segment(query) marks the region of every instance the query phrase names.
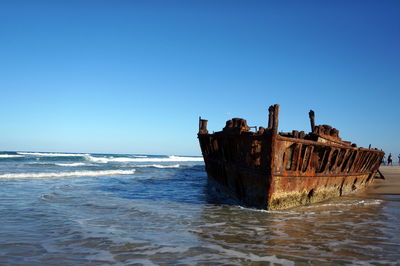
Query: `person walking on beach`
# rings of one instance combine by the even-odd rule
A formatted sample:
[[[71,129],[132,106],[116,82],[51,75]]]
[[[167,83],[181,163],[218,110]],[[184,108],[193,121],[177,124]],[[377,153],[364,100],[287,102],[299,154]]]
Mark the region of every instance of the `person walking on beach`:
[[[398,163],[400,167],[400,153],[398,156]]]
[[[387,165],[389,166],[389,164],[393,166],[392,161],[392,157],[391,152],[388,157],[388,159],[387,163],[388,161]]]
[[[386,156],[385,153],[382,159],[382,164],[385,165],[386,165],[385,160],[386,162]]]

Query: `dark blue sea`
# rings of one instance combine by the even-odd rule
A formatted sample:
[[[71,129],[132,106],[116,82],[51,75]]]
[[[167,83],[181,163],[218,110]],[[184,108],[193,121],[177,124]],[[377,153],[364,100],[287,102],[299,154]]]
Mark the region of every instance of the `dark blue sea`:
[[[375,265],[400,264],[400,199],[398,195],[371,195],[365,194],[337,199],[313,205],[282,211],[264,211],[246,208],[219,195],[208,183],[202,157],[184,156],[162,156],[138,154],[82,154],[39,152],[0,152],[0,265],[99,265],[220,264],[240,265],[269,263],[286,265],[303,264],[336,264]]]

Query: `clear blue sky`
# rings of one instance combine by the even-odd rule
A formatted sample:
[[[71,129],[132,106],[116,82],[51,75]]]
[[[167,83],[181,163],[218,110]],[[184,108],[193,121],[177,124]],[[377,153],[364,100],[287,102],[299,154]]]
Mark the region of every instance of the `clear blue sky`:
[[[209,119],[209,130],[220,130],[228,118],[245,117],[250,125],[267,125],[267,106],[277,103],[281,104],[280,130],[287,131],[294,129],[309,131],[308,112],[310,108],[315,110],[317,124],[331,124],[339,129],[342,137],[365,147],[369,144],[396,154],[400,153],[400,1],[395,1],[133,1],[0,1],[0,150],[13,150],[200,155],[196,136],[199,116]]]

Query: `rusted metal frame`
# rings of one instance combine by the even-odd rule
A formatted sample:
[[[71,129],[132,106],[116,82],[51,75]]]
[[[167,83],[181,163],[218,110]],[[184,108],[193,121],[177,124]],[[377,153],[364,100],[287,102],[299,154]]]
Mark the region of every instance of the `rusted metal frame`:
[[[345,171],[349,172],[353,172],[352,169],[353,169],[356,162],[360,155],[360,151],[359,150],[355,150],[350,159],[348,165],[345,170]]]
[[[375,156],[371,163],[369,167],[369,171],[373,172],[376,171],[377,167],[378,169],[381,163],[381,156],[384,156],[379,154],[374,154]]]
[[[266,129],[271,130],[272,130],[273,124],[273,110],[274,110],[273,106],[270,106],[268,110],[269,112],[268,124],[268,128]]]
[[[271,145],[271,146],[275,146],[272,143],[275,143],[280,140],[286,140],[290,142],[295,143],[301,144],[297,148],[299,152],[298,151],[298,156],[297,158],[301,157],[301,154],[302,144],[309,144],[309,148],[310,147],[313,149],[309,151],[310,154],[307,159],[306,174],[312,160],[312,156],[314,148],[314,145],[317,145],[329,147],[334,147],[337,145],[325,145],[321,143],[316,144],[316,143],[312,141],[292,139],[290,138],[286,138],[281,136],[275,135],[274,139],[276,141],[272,141]],[[337,165],[337,168],[341,168],[343,164],[346,160],[346,157],[350,151],[351,150],[356,151],[360,151],[360,148],[354,148],[346,147],[345,149],[346,151],[343,157],[342,161],[340,165]],[[296,170],[301,169],[300,173],[303,173],[303,166],[304,162],[301,163],[301,166],[299,163],[293,162],[297,164],[296,166]],[[369,154],[370,153],[377,155],[382,151],[367,150]],[[259,140],[263,137],[259,136],[245,136],[256,140]],[[274,165],[275,165],[275,159],[272,155],[274,154],[272,153],[270,157],[274,162],[270,162]],[[225,136],[215,136],[216,140],[221,138],[225,138]],[[326,175],[326,173],[315,173],[318,175]],[[337,146],[337,148],[341,149],[345,148],[342,146]],[[328,160],[327,164],[325,167],[329,166],[330,162],[330,160]],[[334,150],[332,149],[329,155],[333,154]],[[344,170],[344,173],[349,166],[348,164]],[[213,146],[212,148],[215,148],[213,144],[214,143],[209,143],[212,144],[208,146]],[[356,159],[358,159],[356,157],[353,161],[353,167]],[[272,150],[276,147],[271,147]],[[297,159],[297,162],[299,162],[299,159]],[[351,164],[351,159],[349,159],[349,160]],[[218,142],[217,140],[217,144],[218,146]],[[216,150],[220,150],[222,149],[218,149]],[[285,167],[283,170],[285,171]],[[223,156],[225,157],[224,153]],[[306,157],[305,154],[304,157]],[[326,167],[325,170],[326,172]]]
[[[368,158],[369,154],[368,152],[364,152],[361,157],[357,166],[357,168],[355,168],[355,171],[359,172],[363,172],[363,170],[362,170],[364,167],[366,163],[366,161]]]
[[[340,172],[345,173],[347,170],[349,163],[349,162],[355,151],[351,149],[347,149],[347,151],[342,163],[342,165],[340,167]]]
[[[310,147],[311,146],[307,145],[300,144],[301,146],[301,154],[299,159],[299,163],[298,172],[301,173],[303,172],[303,168],[305,167],[305,164],[307,164],[307,160],[308,154]],[[303,147],[304,149],[304,155],[303,152]]]
[[[328,170],[331,163],[332,157],[335,151],[338,151],[338,156],[340,152],[342,152],[343,147],[339,148],[331,149],[327,155],[328,151],[325,149],[322,161],[322,164],[326,157],[329,156],[328,160],[326,164],[323,172],[317,172],[313,175],[318,176],[327,176],[329,171],[330,172],[329,176],[333,176],[337,175],[342,176],[350,176],[356,174],[367,174],[361,169],[357,169],[363,165],[365,169],[365,163],[368,157],[373,156],[371,155],[378,156],[380,155],[374,151],[363,152],[363,153],[353,149],[345,149],[344,148],[345,152],[341,161],[340,164],[336,164],[339,158],[337,157],[336,161],[334,166],[332,166],[332,170]],[[308,176],[311,174],[307,171],[303,172],[303,161],[301,168],[299,164],[297,168],[298,175],[303,176]],[[308,160],[306,169],[308,169],[311,162],[314,146],[310,144],[312,151],[310,151],[310,156],[306,159]],[[344,163],[346,162],[347,156],[350,156],[347,161],[347,165],[343,171],[341,169]],[[285,169],[287,168],[283,168],[283,171],[289,173],[294,172]],[[352,150],[353,154],[349,154]],[[318,170],[321,171],[321,168]],[[305,158],[302,159],[305,160]]]
[[[254,128],[255,132],[257,132],[257,126],[247,126],[251,129]]]
[[[198,136],[198,139],[199,137],[202,152],[205,153],[206,156],[210,154],[209,151],[209,146],[211,145],[207,145],[206,141],[206,139],[208,143],[209,142],[209,138],[201,137],[203,136]]]
[[[306,167],[304,171],[303,172],[303,167],[301,173],[306,173],[310,167],[310,166],[312,159],[312,155],[314,150],[314,146],[312,145],[310,145],[306,148],[310,148],[309,150],[308,159],[307,157]],[[306,151],[307,153],[307,150]]]
[[[271,189],[269,189],[267,197],[267,202],[270,202],[271,199],[273,194],[273,184],[272,179],[273,179],[275,175],[273,174],[277,172],[276,170],[275,172],[276,166],[276,159],[274,155],[276,152],[278,144],[277,138],[277,134],[272,134],[271,137],[271,147],[269,156],[271,161],[270,162],[270,173],[267,175],[268,183],[271,187]]]
[[[349,156],[347,161],[347,165],[345,167],[342,171],[342,172],[346,172],[346,173],[350,172],[350,169],[353,165],[355,159],[357,155],[357,150],[352,150],[352,151]]]
[[[269,172],[262,169],[250,168],[238,165],[235,163],[229,162],[225,162],[222,164],[229,166],[227,167],[231,167],[233,166],[241,170],[245,170],[245,171],[254,173],[255,174],[265,175],[269,174]],[[210,162],[216,164],[221,164],[221,161],[218,159],[213,159],[209,158],[208,160],[207,158],[207,162]]]
[[[315,156],[317,156],[318,160],[316,161],[318,162],[315,169],[315,173],[321,173],[321,169],[323,165],[324,157],[325,159],[327,147],[325,145],[323,149],[322,157],[319,157],[320,153],[320,151],[316,151]]]
[[[338,169],[339,169],[341,168],[337,165],[339,165],[339,161],[341,158],[342,155],[343,157],[342,151],[343,153],[343,148],[336,148],[335,151],[337,151],[337,156],[336,154],[335,163],[334,161],[333,166],[331,162],[331,164],[332,166],[330,171],[332,173],[338,173]]]
[[[296,139],[283,137],[278,135],[277,138],[278,141],[286,141],[294,143],[300,143],[330,147],[334,147],[342,149],[346,149],[346,153],[343,157],[341,164],[337,166],[338,170],[339,170],[338,173],[342,172],[351,171],[351,167],[354,166],[354,163],[357,158],[352,159],[353,155],[347,160],[347,164],[344,170],[342,171],[341,169],[347,158],[346,158],[349,152],[352,151],[357,154],[358,154],[362,151],[367,151],[368,153],[379,154],[383,154],[383,152],[382,151],[374,150],[370,150],[362,148],[349,147],[345,147],[340,145],[328,144],[321,143],[315,144],[315,142],[301,139]],[[311,156],[310,159],[311,161]]]
[[[312,160],[312,155],[314,150],[314,146],[310,145],[311,150],[309,151],[310,155],[307,159],[307,167],[305,172],[302,171],[303,167],[298,171],[290,171],[283,167],[282,172],[277,171],[273,170],[273,175],[283,176],[287,177],[295,174],[299,176],[305,176],[307,177],[312,176],[321,177],[328,176],[326,177],[339,176],[349,176],[364,175],[368,173],[366,173],[353,171],[349,171],[350,164],[354,165],[357,158],[357,152],[354,156],[354,150],[352,154],[348,154],[353,150],[348,149],[345,150],[345,154],[343,156],[342,162],[338,165],[335,163],[337,171],[329,171],[329,165],[331,158],[328,161],[323,172],[318,172],[312,173],[308,171],[310,164]],[[356,156],[353,160],[350,157],[345,168],[342,172],[341,168],[346,161],[347,156],[353,157]],[[332,156],[332,155],[336,149],[332,149],[327,156]],[[324,159],[325,157],[327,152],[326,150],[324,153]],[[305,158],[302,159],[305,160]]]
[[[344,149],[344,154],[343,154],[341,159],[339,163],[339,159],[337,162],[337,167],[338,171],[336,172],[342,172],[341,170],[343,163],[344,163],[347,156],[349,152],[349,150],[348,149]],[[342,149],[343,151],[343,148]]]
[[[329,141],[330,145],[331,143],[335,143],[337,145],[345,146],[343,142],[341,141],[340,141],[333,139],[327,138],[322,136],[318,136],[324,139]],[[356,148],[357,150],[357,147],[353,147]]]
[[[358,147],[353,147],[342,145],[333,144],[329,144],[321,142],[316,143],[315,141],[303,139],[299,139],[286,137],[279,135],[277,135],[277,140],[291,142],[301,143],[314,145],[318,145],[331,147],[344,148],[359,151],[368,151],[376,153],[381,153],[383,154],[385,152],[378,150],[372,150],[364,148]]]
[[[214,138],[221,139],[226,139],[227,137],[239,139],[242,138],[250,138],[256,140],[262,140],[264,136],[265,135],[230,135],[220,134],[216,134],[215,133]]]
[[[287,149],[288,151],[287,147],[285,150],[281,149],[283,150],[282,153],[282,171],[287,171],[286,168],[286,164],[288,159],[287,156],[288,158]],[[278,155],[279,157],[279,154]]]
[[[369,170],[367,171],[373,171],[375,168],[375,166],[379,160],[379,155],[377,154],[373,154],[373,156],[369,164],[367,169]]]
[[[370,161],[373,156],[373,154],[371,153],[367,153],[366,157],[360,170],[361,172],[365,172],[366,171],[368,166],[370,163]]]
[[[291,169],[289,170],[297,172],[299,161],[301,154],[301,145],[303,144],[297,144],[293,152],[294,152],[292,158],[293,158],[292,161]]]
[[[315,128],[315,114],[313,110],[310,110],[309,112],[310,124],[311,128],[311,132],[314,132]]]
[[[380,164],[381,165],[383,158],[384,154],[380,154],[380,158],[378,157],[376,162],[375,163],[372,167],[372,169],[379,169]]]
[[[206,151],[208,154],[209,155],[213,154],[215,157],[215,151],[213,142],[213,138],[208,138],[204,137],[203,140],[203,142],[206,147]]]
[[[284,153],[285,155],[285,157],[284,158],[286,162],[284,164],[284,171],[291,171],[291,170],[293,166],[293,162],[295,146],[294,145],[296,144],[292,144],[290,147],[289,146],[291,152],[290,157],[287,153],[287,152],[289,149],[286,149]],[[287,167],[287,163],[290,163],[290,167],[288,170]]]
[[[330,154],[328,163],[327,163],[325,171],[329,171],[327,172],[332,173],[332,171],[335,171],[335,165],[331,165],[334,164],[335,164],[337,159],[338,154],[336,154],[336,158],[333,158],[333,157],[335,154],[335,152],[339,153],[337,148],[333,148],[331,151],[331,154]],[[332,160],[335,159],[335,161]]]
[[[203,139],[202,144],[203,145],[206,147],[204,149],[206,153],[206,155],[210,155],[211,153],[211,149],[210,151],[212,144],[210,144],[210,140],[208,137],[207,140],[208,143],[203,143],[205,142]]]
[[[277,135],[278,134],[279,116],[279,106],[280,105],[276,104],[272,106],[270,106],[269,110],[270,114],[269,117],[272,118],[272,123],[270,119],[269,121],[269,128],[272,132],[273,135]],[[271,115],[272,112],[272,117]]]
[[[319,173],[323,174],[325,171],[326,166],[328,163],[329,157],[331,150],[331,148],[329,147],[325,147],[324,151],[324,155],[323,155],[320,163],[318,167],[318,173]],[[325,162],[326,159],[326,164]]]
[[[331,173],[335,171],[336,167],[336,161],[338,157],[339,153],[339,149],[337,148],[332,148],[329,157],[325,171],[325,172],[327,171]],[[335,153],[336,151],[337,153],[334,163],[333,161],[332,163],[332,158]],[[333,163],[334,165],[331,164]]]
[[[218,156],[218,143],[216,139],[212,138],[210,139],[209,140],[209,152],[215,155],[216,156]],[[214,143],[217,142],[217,144]]]
[[[357,158],[358,154],[358,151],[357,150],[353,150],[351,153],[351,156],[350,156],[347,164],[344,170],[346,172],[351,172],[351,168],[353,167],[354,163]]]
[[[244,158],[247,154],[247,152],[251,154],[251,150],[245,151],[241,150],[240,144],[244,141],[248,141],[252,142],[257,141],[262,141],[269,136],[266,135],[224,135],[220,135],[214,135],[216,141],[219,145],[219,154],[218,156],[226,162],[231,162],[233,160],[237,161],[237,158],[228,158],[226,153],[229,153],[229,155],[236,154],[239,156]],[[229,145],[233,143],[235,145]],[[250,164],[245,167],[250,166]]]
[[[199,116],[199,133],[201,129],[201,116]]]
[[[299,175],[304,176],[308,176],[317,174],[320,175],[324,175],[330,172],[329,167],[331,162],[331,158],[334,152],[340,148],[335,149],[331,149],[327,146],[325,150],[324,148],[324,153],[322,157],[322,159],[320,159],[320,164],[316,170],[315,168],[315,173],[311,173],[310,171],[306,171],[310,168],[309,164],[311,163],[314,149],[314,145],[310,145],[307,147],[312,147],[312,149],[308,158],[307,167],[305,171],[303,172],[301,167],[301,171],[289,170],[286,169],[286,166],[287,162],[290,158],[289,159],[286,152],[287,151],[283,152],[284,157],[282,161],[283,167],[282,169],[283,173],[287,173],[298,172]],[[295,155],[292,155],[292,159],[292,164],[295,163],[296,158]],[[302,149],[300,147],[301,143],[300,142],[298,149]],[[342,159],[342,164],[346,160]],[[326,159],[327,161],[325,165],[323,165]],[[296,151],[292,151],[292,154],[295,152]],[[296,169],[299,170],[298,166]],[[342,166],[340,164],[340,166],[338,168]],[[322,167],[324,167],[323,171]],[[342,172],[341,170],[339,173]],[[342,171],[345,172],[347,171]]]
[[[356,171],[358,172],[362,172],[364,167],[365,167],[366,160],[368,159],[369,154],[370,153],[366,152],[362,155],[362,159],[360,159],[360,163],[357,166],[357,167]]]
[[[372,158],[370,163],[368,167],[369,170],[372,170],[374,166],[379,159],[379,155],[375,154],[374,154],[373,158]]]
[[[295,171],[298,172],[300,167],[300,171],[301,171],[303,162],[303,158],[301,156],[302,150],[302,146],[301,142],[298,146],[298,150],[297,159],[296,159],[297,161]]]
[[[223,145],[220,139],[216,138],[215,138],[212,144],[214,146],[212,146],[214,150],[215,155],[221,157],[223,155],[221,150],[222,150]]]
[[[273,132],[274,134],[278,134],[279,118],[279,106],[280,108],[279,104],[275,104],[274,107],[274,119]]]
[[[327,162],[325,166],[324,173],[330,172],[332,171],[328,168],[331,168],[329,167],[331,163],[332,157],[336,149],[335,148],[331,148],[330,150],[329,148],[329,153]]]
[[[285,137],[286,136],[277,135],[277,140],[279,141],[290,142],[301,143],[311,145],[317,145],[322,146],[333,147],[348,148],[356,150],[361,148],[350,147],[344,146],[345,145],[329,144],[321,142],[318,142],[311,140],[302,139]]]
[[[359,151],[357,155],[355,160],[354,161],[352,168],[349,170],[353,172],[358,172],[358,170],[361,166],[361,164],[364,158],[365,154],[361,151]]]
[[[330,160],[330,156],[332,149],[330,147],[326,147],[324,151],[324,153],[322,159],[318,168],[318,173],[324,173],[328,164],[329,158]],[[326,164],[325,162],[326,159]]]
[[[367,153],[366,157],[360,170],[361,172],[365,172],[367,170],[371,160],[374,154],[372,153]]]
[[[342,166],[344,162],[349,150],[345,148],[341,148],[340,151],[341,154],[343,150],[345,152],[341,155],[340,160],[338,159],[336,163],[337,167],[337,169],[341,169]]]
[[[274,171],[273,176],[278,177],[282,177],[297,178],[308,177],[312,178],[315,177],[319,178],[330,177],[336,177],[340,178],[342,177],[361,176],[366,176],[370,174],[368,173],[355,173],[337,174],[326,174],[320,173],[313,175],[306,175],[300,176],[295,174],[297,173],[291,173],[294,175],[283,175],[275,172]]]
[[[352,169],[352,168],[356,163],[357,158],[358,154],[358,151],[356,150],[348,150],[345,155],[347,156],[345,157],[344,158],[342,164],[340,167],[340,172],[338,172],[338,174],[353,173],[355,172],[350,170]],[[345,168],[342,169],[343,165],[346,162]]]
[[[208,120],[201,119],[201,116],[199,116],[199,129],[198,134],[208,134],[207,126]]]
[[[374,154],[374,155],[373,159],[372,159],[370,164],[368,168],[371,172],[372,171],[375,169],[375,166],[379,160],[379,156],[378,154]]]
[[[361,159],[359,164],[356,170],[356,171],[361,172],[363,172],[364,167],[365,168],[368,158],[369,160],[370,153],[366,152],[364,153],[366,154],[364,154],[362,159]]]
[[[291,158],[287,158],[290,156],[287,156],[286,152],[288,149],[288,148],[282,153],[284,153],[283,164],[283,171],[288,172],[297,172],[301,153],[301,148],[302,144],[293,144],[289,147],[292,151]],[[286,164],[288,161],[289,159],[290,161],[290,168],[288,169],[286,169]],[[295,145],[294,147],[292,146]]]

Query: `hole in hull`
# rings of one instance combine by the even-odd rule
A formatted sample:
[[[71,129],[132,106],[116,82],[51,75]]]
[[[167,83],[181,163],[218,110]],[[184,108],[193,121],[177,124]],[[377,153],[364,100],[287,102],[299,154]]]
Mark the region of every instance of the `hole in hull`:
[[[358,180],[356,177],[353,183],[352,188],[353,191],[356,190],[357,186],[356,188],[357,179]]]
[[[311,200],[314,195],[314,189],[311,189],[308,194],[307,197],[308,201],[311,202]]]

